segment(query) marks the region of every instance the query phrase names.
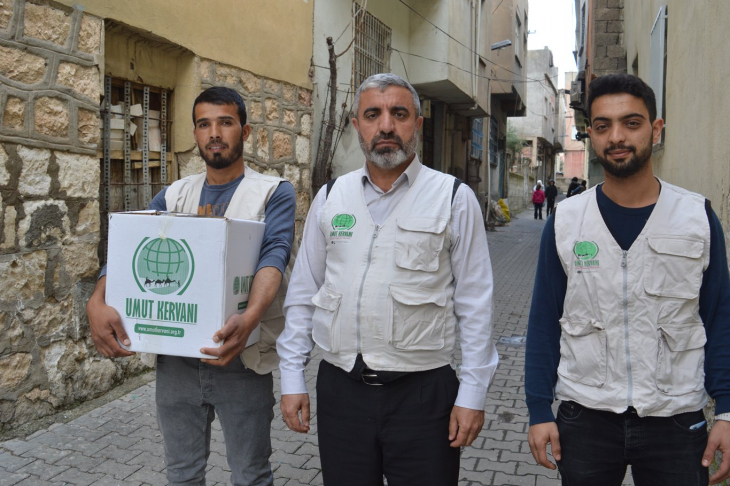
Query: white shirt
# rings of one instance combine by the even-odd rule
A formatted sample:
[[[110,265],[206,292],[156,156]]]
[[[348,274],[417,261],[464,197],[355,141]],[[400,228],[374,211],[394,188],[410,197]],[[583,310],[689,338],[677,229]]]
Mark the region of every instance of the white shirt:
[[[455,281],[454,310],[458,321],[462,360],[459,391],[456,402],[457,406],[483,411],[488,389],[498,364],[498,355],[492,339],[493,289],[491,264],[480,206],[470,189],[463,183],[458,189],[452,205],[451,232],[455,236],[450,248],[451,263]],[[304,229],[302,244],[296,260],[284,307],[286,327],[276,343],[280,360],[282,395],[307,393],[304,370],[311,357],[314,342],[312,338],[312,316],[315,310],[311,300],[324,283],[326,259],[326,241],[318,223],[326,197],[326,187],[322,187],[311,206]],[[373,183],[366,165],[361,169],[366,204],[375,224],[381,224],[405,195],[420,172],[422,166],[417,156],[394,183],[389,191],[384,192]],[[474,290],[487,288],[486,293]]]

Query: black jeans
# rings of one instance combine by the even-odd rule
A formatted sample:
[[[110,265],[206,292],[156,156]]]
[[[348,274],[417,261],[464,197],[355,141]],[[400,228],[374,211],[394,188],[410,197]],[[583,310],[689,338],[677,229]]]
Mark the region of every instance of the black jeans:
[[[458,482],[460,457],[459,448],[451,448],[448,439],[448,424],[459,386],[455,371],[449,366],[421,372],[414,372],[383,385],[369,385],[353,379],[344,371],[322,360],[317,379],[317,416],[318,438],[324,486],[383,486],[383,475],[387,478],[389,486],[456,486]]]
[[[555,198],[547,198],[546,218],[547,217],[549,217],[554,211]]]
[[[537,219],[539,214],[539,219],[542,219],[542,203],[533,203],[534,205],[534,218]]]
[[[559,408],[557,420],[562,459],[558,463],[563,486],[620,486],[626,473],[627,465],[631,465],[634,481],[637,486],[661,485],[666,486],[706,486],[709,480],[707,468],[702,467],[701,460],[707,441],[707,430],[703,411],[683,413],[668,417],[640,417],[632,408],[621,414],[590,409],[573,402],[562,402]]]

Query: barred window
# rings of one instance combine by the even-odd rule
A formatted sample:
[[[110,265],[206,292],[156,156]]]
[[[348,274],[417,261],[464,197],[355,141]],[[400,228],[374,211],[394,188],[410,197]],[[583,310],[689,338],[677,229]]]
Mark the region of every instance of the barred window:
[[[483,118],[474,118],[472,121],[472,130],[471,153],[471,158],[481,160],[483,155]]]
[[[357,88],[369,76],[380,73],[390,72],[390,47],[392,36],[392,30],[382,22],[366,11],[362,11],[362,7],[357,2],[353,2],[353,14],[355,14],[355,36],[353,70],[355,87]]]

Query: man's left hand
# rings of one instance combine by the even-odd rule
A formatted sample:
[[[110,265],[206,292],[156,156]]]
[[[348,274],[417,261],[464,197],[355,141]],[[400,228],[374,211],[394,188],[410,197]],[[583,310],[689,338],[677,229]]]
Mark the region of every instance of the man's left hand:
[[[201,359],[205,363],[217,366],[226,366],[239,356],[244,348],[249,337],[252,332],[259,324],[258,320],[252,319],[251,314],[245,312],[242,314],[235,314],[230,317],[222,328],[213,335],[213,342],[225,342],[218,348],[200,348],[201,353],[219,357],[217,359]]]
[[[717,484],[730,477],[730,422],[721,420],[717,420],[713,426],[709,434],[708,443],[703,455],[702,464],[705,467],[709,467],[712,463],[715,457],[715,452],[719,449],[722,454],[722,462],[717,472],[709,480],[710,484]]]
[[[484,423],[484,410],[476,410],[454,406],[451,413],[449,427],[449,434],[450,446],[454,448],[471,445],[474,440],[476,439],[482,428]]]

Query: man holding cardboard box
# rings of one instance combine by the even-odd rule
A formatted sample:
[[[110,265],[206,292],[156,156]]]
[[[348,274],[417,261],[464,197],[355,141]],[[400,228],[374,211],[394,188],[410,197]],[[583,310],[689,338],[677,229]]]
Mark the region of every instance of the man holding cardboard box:
[[[366,161],[362,169],[345,175],[321,189],[311,206],[285,306],[286,328],[276,345],[281,358],[282,414],[290,430],[308,432],[311,407],[303,373],[316,341],[323,351],[317,381],[317,424],[323,479],[326,485],[369,486],[382,485],[384,475],[390,485],[454,486],[458,483],[460,447],[469,446],[483,428],[486,393],[499,360],[492,338],[492,272],[480,205],[471,189],[451,176],[422,166],[417,156],[418,130],[423,122],[418,95],[410,84],[393,74],[377,74],[365,80],[355,95],[353,120]],[[452,367],[457,328],[462,352],[460,380]]]
[[[200,352],[218,359],[201,359],[162,355],[157,357],[156,394],[158,423],[164,439],[169,484],[204,484],[206,463],[210,450],[211,424],[217,411],[222,426],[234,485],[270,485],[274,483],[269,461],[271,452],[270,429],[274,404],[272,371],[277,365],[275,342],[283,326],[281,281],[289,260],[293,236],[296,201],[293,186],[282,179],[258,174],[245,165],[242,156],[244,142],[252,131],[247,123],[245,105],[240,95],[231,89],[215,87],[206,90],[198,96],[193,107],[194,135],[201,155],[206,163],[206,172],[179,180],[159,193],[150,204],[150,209],[220,216],[266,222],[258,265],[250,291],[248,305],[243,313],[232,315],[213,337],[213,342],[224,342],[219,348],[201,348]],[[118,343],[127,346],[131,343],[116,309],[105,305],[106,277],[103,271],[87,307],[92,337],[99,351],[107,358],[133,355]],[[260,324],[260,341],[244,349],[250,333]]]

